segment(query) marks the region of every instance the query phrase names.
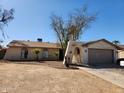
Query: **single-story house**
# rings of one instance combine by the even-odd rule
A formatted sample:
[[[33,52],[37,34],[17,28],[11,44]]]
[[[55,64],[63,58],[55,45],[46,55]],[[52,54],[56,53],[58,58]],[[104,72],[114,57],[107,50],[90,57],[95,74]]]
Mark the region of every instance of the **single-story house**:
[[[70,64],[81,64],[79,65],[86,64],[91,65],[104,64],[108,64],[115,63],[118,58],[118,50],[120,50],[122,49],[118,46],[112,43],[107,40],[103,39],[101,39],[99,40],[87,42],[81,42],[69,41],[68,44],[67,49],[65,55],[65,57],[63,63],[65,64],[66,62]]]
[[[40,42],[26,41],[14,40],[8,44],[8,48],[4,57],[4,59],[9,60],[35,60],[37,59],[37,55],[35,51],[37,50],[41,52],[38,53],[38,59],[41,60],[61,60],[62,58],[62,50],[59,44],[55,43],[44,42]]]

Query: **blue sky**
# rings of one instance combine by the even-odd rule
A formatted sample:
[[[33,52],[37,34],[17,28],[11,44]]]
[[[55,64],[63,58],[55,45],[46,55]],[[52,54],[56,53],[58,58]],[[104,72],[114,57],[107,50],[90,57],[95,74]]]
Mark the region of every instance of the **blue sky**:
[[[97,20],[92,24],[91,24],[90,28],[86,30],[84,34],[82,36],[81,41],[87,41],[94,40],[98,39],[105,38],[111,41],[115,40],[119,40],[122,43],[124,43],[124,0],[0,0],[0,5],[4,8],[11,9],[9,8],[14,8],[15,10],[15,19],[11,22],[4,29],[9,36],[10,37],[3,40],[6,42],[3,44],[6,44],[13,40],[29,40],[36,41],[37,38],[43,38],[43,41],[48,42],[57,42],[55,34],[50,25],[50,17],[52,13],[54,13],[61,16],[66,19],[69,13],[70,13],[75,9],[80,8],[84,5],[87,5],[90,13],[96,12],[100,12],[99,13]],[[0,34],[0,39],[3,39],[3,38]]]

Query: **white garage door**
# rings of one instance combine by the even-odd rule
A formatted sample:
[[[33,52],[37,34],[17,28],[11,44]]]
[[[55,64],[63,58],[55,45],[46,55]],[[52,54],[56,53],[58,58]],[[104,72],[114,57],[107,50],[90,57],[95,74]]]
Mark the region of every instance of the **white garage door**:
[[[93,65],[102,64],[108,64],[113,63],[113,57],[114,59],[113,54],[113,50],[103,49],[88,49],[88,58],[89,64]]]

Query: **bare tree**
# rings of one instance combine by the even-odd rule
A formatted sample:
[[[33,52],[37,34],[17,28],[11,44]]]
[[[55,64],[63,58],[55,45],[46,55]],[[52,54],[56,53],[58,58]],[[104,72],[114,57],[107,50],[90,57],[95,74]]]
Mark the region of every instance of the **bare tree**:
[[[63,17],[55,16],[57,15],[52,15],[51,19],[52,21],[51,25],[55,32],[60,43],[63,49],[64,47],[63,42],[64,44],[64,42],[67,38],[67,31],[65,31],[66,29],[64,26],[64,22],[62,18]]]
[[[86,29],[87,28],[89,27],[91,23],[95,21],[96,19],[97,14],[96,13],[92,15],[88,14],[87,7],[84,7],[75,11],[71,14],[69,15],[69,19],[66,21],[64,21],[62,17],[56,15],[52,15],[51,18],[51,25],[56,34],[59,41],[63,49],[65,50],[67,46],[67,42],[70,40],[75,40],[73,41],[79,40],[83,33]]]
[[[5,34],[3,30],[4,25],[8,25],[8,21],[9,22],[14,19],[14,9],[7,10],[5,9],[0,9],[0,29],[2,32],[3,37],[5,38]]]

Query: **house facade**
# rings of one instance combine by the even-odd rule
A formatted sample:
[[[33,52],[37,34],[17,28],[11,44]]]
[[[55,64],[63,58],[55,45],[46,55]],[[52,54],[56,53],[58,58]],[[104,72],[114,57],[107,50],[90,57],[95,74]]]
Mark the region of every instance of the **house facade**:
[[[118,50],[121,49],[119,46],[117,46],[110,42],[104,39],[102,39],[98,40],[89,42],[84,42],[86,43],[81,42],[69,41],[68,44],[67,49],[65,55],[66,58],[65,58],[63,62],[65,65],[65,62],[68,62],[70,64],[81,64],[79,65],[84,64],[92,65],[103,64],[108,64],[115,63],[118,58]]]
[[[15,40],[13,41],[8,44],[8,48],[4,57],[5,60],[36,60],[37,58],[37,54],[34,52],[37,50],[39,51],[38,56],[38,60],[61,60],[61,53],[60,55],[61,51],[61,48],[59,44],[55,43],[40,42],[24,41]]]

